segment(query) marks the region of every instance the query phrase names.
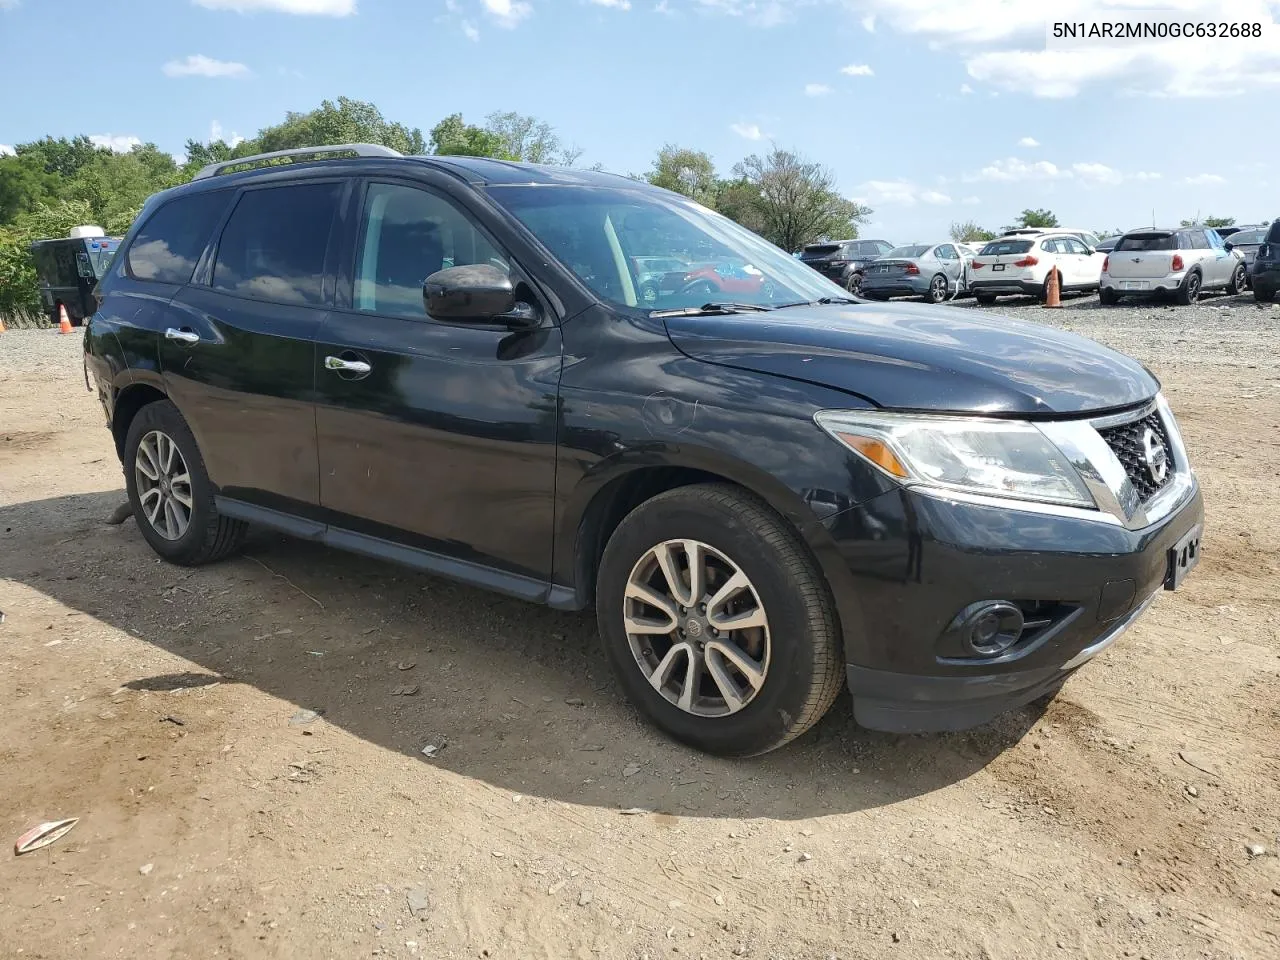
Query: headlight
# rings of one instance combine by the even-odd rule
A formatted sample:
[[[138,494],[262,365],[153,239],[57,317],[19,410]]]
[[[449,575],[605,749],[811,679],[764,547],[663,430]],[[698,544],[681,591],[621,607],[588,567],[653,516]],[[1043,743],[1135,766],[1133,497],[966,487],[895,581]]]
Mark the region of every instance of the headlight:
[[[1096,503],[1070,461],[1032,422],[855,411],[821,411],[814,416],[817,423],[833,438],[899,482],[994,496],[1094,508]]]

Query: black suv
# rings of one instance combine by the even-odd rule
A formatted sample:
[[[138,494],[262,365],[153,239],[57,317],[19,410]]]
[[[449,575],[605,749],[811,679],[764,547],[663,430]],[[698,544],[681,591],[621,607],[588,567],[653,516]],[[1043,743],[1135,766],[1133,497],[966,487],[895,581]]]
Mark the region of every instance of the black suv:
[[[1174,589],[1197,559],[1203,506],[1176,424],[1153,376],[1139,363],[1071,334],[960,309],[862,303],[754,234],[680,196],[617,176],[462,157],[404,157],[360,144],[232,173],[216,164],[189,184],[150,198],[99,289],[100,307],[86,329],[86,359],[112,430],[140,532],[161,557],[186,566],[215,561],[237,549],[249,522],[571,611],[594,605],[604,648],[626,693],[663,731],[709,752],[746,756],[780,746],[815,724],[847,682],[859,722],[890,731],[958,730],[1055,691],[1074,670],[1110,644],[1163,588]],[[649,257],[740,264],[717,301],[700,281],[641,298],[635,264]]]
[[[1260,302],[1271,302],[1280,288],[1280,217],[1271,224],[1262,242],[1257,248],[1253,260],[1250,277],[1256,300]]]
[[[866,265],[875,260],[886,255],[895,247],[884,240],[846,240],[809,244],[801,251],[800,260],[820,273],[855,294],[859,293]]]

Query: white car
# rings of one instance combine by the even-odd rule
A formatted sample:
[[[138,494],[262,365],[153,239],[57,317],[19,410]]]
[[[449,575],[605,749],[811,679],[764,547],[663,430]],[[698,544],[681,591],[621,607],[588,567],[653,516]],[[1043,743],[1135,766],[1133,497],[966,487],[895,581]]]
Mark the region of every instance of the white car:
[[[1049,228],[1025,227],[1008,230],[1000,237],[1026,237],[1053,234],[1066,234],[1074,236],[1080,239],[1092,249],[1096,248],[1100,241],[1097,235],[1090,231],[1071,228]]]
[[[1247,266],[1240,252],[1228,249],[1215,230],[1207,228],[1180,228],[1176,229],[1144,229],[1129,231],[1119,240],[1103,265],[1099,291],[1101,303],[1108,305],[1114,304],[1123,296],[1144,296],[1172,294],[1184,305],[1194,304],[1205,289],[1222,289],[1231,296],[1245,290],[1247,279]]]
[[[1057,272],[1060,291],[1092,291],[1098,288],[1104,255],[1097,253],[1074,233],[1049,232],[1030,235],[1008,236],[989,242],[969,265],[969,287],[979,304],[990,305],[1001,295],[1029,295],[1043,300],[1047,298],[1048,278],[1052,270]]]

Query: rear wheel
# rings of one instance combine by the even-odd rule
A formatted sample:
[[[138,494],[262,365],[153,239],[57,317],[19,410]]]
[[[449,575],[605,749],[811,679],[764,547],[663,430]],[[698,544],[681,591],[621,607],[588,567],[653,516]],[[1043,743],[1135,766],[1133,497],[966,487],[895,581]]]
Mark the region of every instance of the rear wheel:
[[[846,285],[848,292],[854,295],[861,295],[861,290],[863,277],[861,273],[855,272],[849,276]]]
[[[1119,296],[1114,289],[1105,287],[1099,287],[1099,296],[1101,304],[1105,306],[1113,306],[1117,304],[1119,300]]]
[[[1177,292],[1177,301],[1183,305],[1193,305],[1198,302],[1202,287],[1202,278],[1198,271],[1192,271],[1187,276]]]
[[[990,306],[995,304],[997,299],[996,295],[985,293],[975,293],[975,299],[979,305]]]
[[[221,559],[240,548],[247,530],[246,523],[220,516],[214,503],[213,490],[193,435],[177,407],[167,400],[146,405],[133,419],[126,439],[124,462],[128,495],[139,530],[156,553],[169,562],[193,567]]]
[[[1050,279],[1056,275],[1059,297],[1060,299],[1065,292],[1062,285],[1062,276],[1060,272],[1055,270],[1046,275],[1039,298],[1043,302],[1047,302],[1049,297],[1049,289]]]
[[[940,304],[946,301],[948,297],[948,284],[945,275],[941,274],[937,274],[931,279],[926,298],[931,303],[936,304]]]
[[[1237,265],[1226,289],[1227,294],[1233,296],[1242,292],[1245,288],[1247,280],[1247,270],[1244,264],[1242,263]]]
[[[1253,287],[1253,290],[1256,301],[1261,302],[1271,302],[1275,295],[1275,291],[1270,288],[1260,288],[1256,282]]]
[[[729,484],[706,484],[672,490],[643,503],[623,520],[605,547],[597,587],[597,619],[606,654],[628,697],[654,724],[674,738],[704,751],[725,756],[749,756],[775,749],[805,732],[827,711],[842,687],[843,661],[833,604],[823,575],[792,528],[759,499]]]

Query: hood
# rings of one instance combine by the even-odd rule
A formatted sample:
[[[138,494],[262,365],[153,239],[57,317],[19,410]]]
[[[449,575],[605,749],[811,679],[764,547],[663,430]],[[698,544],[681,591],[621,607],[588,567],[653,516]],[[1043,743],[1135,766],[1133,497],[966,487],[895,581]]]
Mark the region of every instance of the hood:
[[[668,333],[678,350],[701,361],[796,379],[845,391],[885,408],[1001,415],[1063,415],[1125,407],[1152,398],[1160,383],[1140,363],[1087,339],[1051,328],[962,308],[901,304],[860,304],[796,307],[763,314],[666,318]]]

